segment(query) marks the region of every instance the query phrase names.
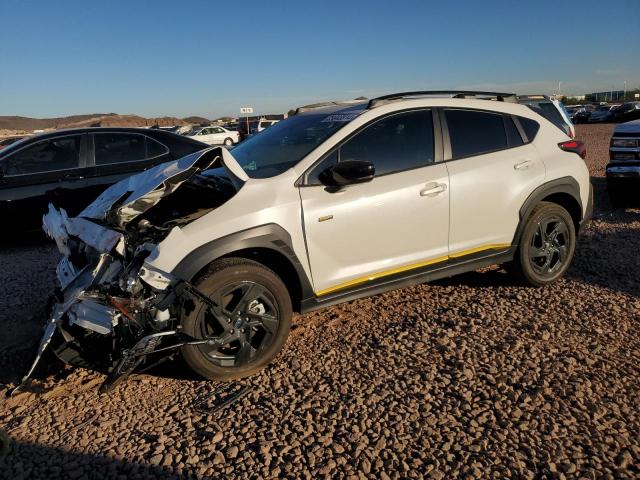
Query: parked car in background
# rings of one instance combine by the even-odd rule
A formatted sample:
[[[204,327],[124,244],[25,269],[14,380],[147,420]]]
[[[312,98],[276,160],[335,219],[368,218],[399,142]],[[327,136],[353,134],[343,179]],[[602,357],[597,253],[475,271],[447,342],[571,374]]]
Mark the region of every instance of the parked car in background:
[[[266,129],[279,122],[281,120],[277,120],[262,118],[258,120],[254,120],[249,122],[248,127],[246,122],[239,121],[238,125],[238,129],[243,139],[247,138],[260,132]]]
[[[240,141],[240,137],[239,132],[230,130],[220,126],[209,126],[205,127],[196,127],[186,134],[187,136],[209,145],[219,145],[232,146]]]
[[[624,206],[630,203],[637,203],[640,199],[640,119],[617,125],[613,133],[610,143],[610,160],[606,168],[607,189],[610,199],[615,206]]]
[[[518,95],[517,98],[518,103],[527,105],[559,128],[572,138],[575,138],[575,128],[562,102],[545,95]]]
[[[15,136],[17,137],[12,137],[0,139],[0,150],[9,146],[27,137],[23,136]]]
[[[587,123],[589,118],[591,114],[596,108],[590,105],[585,105],[576,110],[573,114],[571,118],[574,124]]]
[[[616,107],[612,111],[613,117],[613,121],[618,122],[626,122],[638,119],[640,119],[640,102],[628,102]]]
[[[614,115],[612,109],[615,108],[615,105],[600,105],[592,112],[588,119],[588,123],[601,123],[613,121]]]
[[[565,106],[565,109],[567,112],[571,121],[574,125],[580,123],[585,123],[590,115],[590,114],[593,109],[590,105],[576,105],[572,106]]]
[[[565,110],[567,113],[573,124],[573,117],[577,111],[583,107],[581,106],[565,106]]]
[[[40,229],[42,215],[47,212],[48,203],[53,202],[65,209],[69,215],[75,215],[110,185],[132,174],[146,169],[157,164],[177,159],[209,146],[195,140],[157,129],[115,128],[92,128],[61,130],[30,137],[0,150],[0,224],[4,225],[3,232]]]
[[[274,125],[280,121],[278,120],[274,120],[260,119],[255,127],[254,131],[250,132],[253,133],[258,133]]]

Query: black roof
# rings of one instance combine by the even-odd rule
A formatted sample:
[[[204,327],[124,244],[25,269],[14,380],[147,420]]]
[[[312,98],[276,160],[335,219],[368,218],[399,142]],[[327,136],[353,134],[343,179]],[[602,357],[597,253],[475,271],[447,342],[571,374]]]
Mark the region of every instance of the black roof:
[[[122,127],[87,127],[83,128],[75,128],[55,130],[36,134],[26,137],[21,141],[13,143],[0,151],[0,157],[30,143],[73,134],[98,133],[135,133],[145,135],[166,144],[189,144],[203,148],[208,148],[208,145],[191,138],[164,130],[148,128]],[[173,146],[167,145],[171,148]]]

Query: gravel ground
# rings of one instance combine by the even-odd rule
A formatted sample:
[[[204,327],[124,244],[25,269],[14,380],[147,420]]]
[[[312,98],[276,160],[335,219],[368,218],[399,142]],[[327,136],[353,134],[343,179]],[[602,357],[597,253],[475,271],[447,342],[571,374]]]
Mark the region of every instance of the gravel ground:
[[[135,375],[110,394],[98,395],[96,389],[103,377],[90,371],[66,368],[56,375],[41,372],[35,384],[38,391],[0,401],[0,425],[11,437],[11,447],[0,468],[3,478],[173,478],[260,477],[437,478],[640,478],[640,332],[640,210],[611,210],[602,189],[611,125],[580,125],[577,136],[586,141],[597,194],[597,216],[580,240],[575,262],[566,279],[544,289],[516,288],[501,269],[493,268],[426,285],[403,289],[297,317],[284,353],[269,368],[242,383],[253,388],[246,397],[217,414],[206,410],[217,384],[194,379],[178,364],[150,375]],[[42,318],[28,316],[39,308],[54,279],[55,249],[43,245],[0,250],[0,321],[4,328],[0,338],[1,381],[12,382],[25,367]]]

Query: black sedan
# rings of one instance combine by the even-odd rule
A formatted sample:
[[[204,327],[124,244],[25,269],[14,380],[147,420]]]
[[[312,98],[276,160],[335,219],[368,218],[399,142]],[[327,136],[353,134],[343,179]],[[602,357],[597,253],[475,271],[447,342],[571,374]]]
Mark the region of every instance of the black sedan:
[[[76,215],[110,185],[132,174],[146,169],[157,164],[177,159],[209,146],[189,138],[161,130],[115,127],[111,128],[89,128],[62,130],[33,136],[12,144],[0,151],[0,219],[3,233],[8,234],[40,229],[42,215],[47,212],[49,201],[65,209],[70,216]]]

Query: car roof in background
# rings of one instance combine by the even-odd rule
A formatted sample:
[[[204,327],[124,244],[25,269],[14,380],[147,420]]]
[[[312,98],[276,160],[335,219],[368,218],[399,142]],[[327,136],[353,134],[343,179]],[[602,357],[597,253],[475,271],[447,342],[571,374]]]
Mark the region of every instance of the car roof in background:
[[[614,130],[614,136],[616,132],[617,133],[635,133],[640,134],[640,119],[618,124]]]
[[[166,130],[135,127],[86,127],[82,128],[74,128],[49,131],[36,134],[26,137],[22,140],[13,143],[0,151],[0,156],[4,156],[19,148],[22,148],[25,144],[62,136],[66,136],[75,134],[96,133],[135,133],[145,135],[157,139],[172,139],[170,140],[186,143],[196,143],[206,145],[193,139]]]

